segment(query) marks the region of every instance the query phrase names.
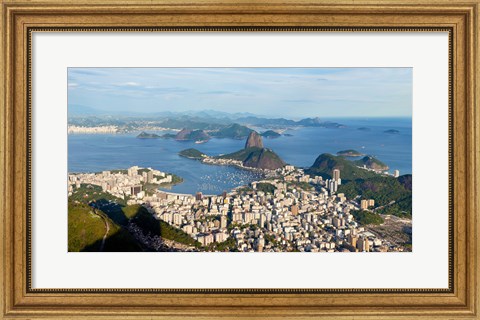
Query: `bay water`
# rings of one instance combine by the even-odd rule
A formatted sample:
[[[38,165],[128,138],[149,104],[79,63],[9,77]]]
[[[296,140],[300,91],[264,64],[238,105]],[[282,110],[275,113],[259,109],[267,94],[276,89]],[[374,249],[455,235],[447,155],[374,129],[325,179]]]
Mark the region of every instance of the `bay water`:
[[[214,139],[202,144],[196,144],[192,141],[178,141],[171,139],[137,139],[138,132],[124,134],[68,134],[68,172],[97,172],[105,170],[124,169],[132,166],[149,167],[166,172],[173,173],[183,178],[184,182],[172,187],[168,191],[191,194],[198,192],[205,194],[218,194],[259,179],[259,175],[253,172],[232,167],[207,165],[200,162],[178,156],[178,152],[188,148],[195,148],[211,156],[238,151],[244,147],[246,140],[224,139]],[[345,118],[333,120],[346,126],[342,128],[300,127],[287,129],[281,137],[274,139],[263,139],[264,146],[273,150],[287,163],[300,167],[310,167],[321,153],[336,154],[339,150],[353,149],[365,154],[371,155],[390,166],[390,171],[399,170],[401,175],[412,173],[412,130],[410,118],[373,118],[369,119]],[[396,133],[385,133],[389,130],[396,130]]]

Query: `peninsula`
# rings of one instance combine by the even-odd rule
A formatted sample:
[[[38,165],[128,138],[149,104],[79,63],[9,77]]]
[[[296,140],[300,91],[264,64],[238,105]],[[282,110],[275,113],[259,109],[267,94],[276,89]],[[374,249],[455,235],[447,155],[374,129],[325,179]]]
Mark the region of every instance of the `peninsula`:
[[[223,165],[231,165],[243,168],[267,170],[276,170],[285,166],[285,163],[272,149],[264,148],[262,138],[256,131],[251,131],[245,143],[245,148],[233,153],[211,157],[196,149],[190,148],[191,149],[182,150],[178,155],[192,159],[200,160],[204,163],[208,164]]]

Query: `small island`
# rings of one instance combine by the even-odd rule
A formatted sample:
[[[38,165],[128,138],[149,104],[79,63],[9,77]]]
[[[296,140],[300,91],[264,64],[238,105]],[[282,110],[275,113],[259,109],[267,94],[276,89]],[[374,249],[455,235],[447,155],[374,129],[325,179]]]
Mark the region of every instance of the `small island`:
[[[189,148],[181,151],[179,153],[180,156],[185,157],[190,159],[201,160],[208,157],[207,155],[203,153],[198,150],[193,148]]]
[[[361,127],[356,130],[363,131],[370,131],[371,129],[367,127]]]
[[[337,155],[341,156],[350,157],[357,157],[365,155],[357,151],[352,149],[347,149],[349,150],[344,150],[337,152]]]
[[[142,132],[135,138],[144,139],[155,139],[160,138],[160,136],[156,134],[150,133]]]
[[[264,132],[260,135],[263,137],[268,139],[272,139],[277,138],[281,136],[282,135],[277,132],[272,130],[269,130]]]
[[[393,134],[399,134],[400,132],[400,131],[393,129],[388,130],[384,131],[384,133]]]

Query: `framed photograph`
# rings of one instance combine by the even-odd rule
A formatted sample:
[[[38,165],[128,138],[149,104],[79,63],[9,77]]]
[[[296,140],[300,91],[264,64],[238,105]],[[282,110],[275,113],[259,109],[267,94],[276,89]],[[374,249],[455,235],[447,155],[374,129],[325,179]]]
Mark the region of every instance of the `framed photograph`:
[[[2,5],[2,62],[1,173],[2,319],[73,318],[246,318],[479,319],[478,310],[479,119],[478,104],[478,0],[452,1],[275,2],[217,2],[80,1],[75,3],[51,0],[26,2],[3,0]]]

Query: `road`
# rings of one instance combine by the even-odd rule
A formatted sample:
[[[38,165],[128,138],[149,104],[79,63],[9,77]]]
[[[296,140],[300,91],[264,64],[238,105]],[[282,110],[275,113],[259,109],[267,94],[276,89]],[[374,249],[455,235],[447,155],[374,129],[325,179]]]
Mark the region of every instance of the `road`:
[[[104,247],[106,239],[108,235],[110,228],[109,224],[104,216],[97,213],[96,209],[94,207],[94,213],[100,217],[101,217],[104,223],[105,227],[106,230],[101,243],[99,252],[100,251],[104,251]]]

